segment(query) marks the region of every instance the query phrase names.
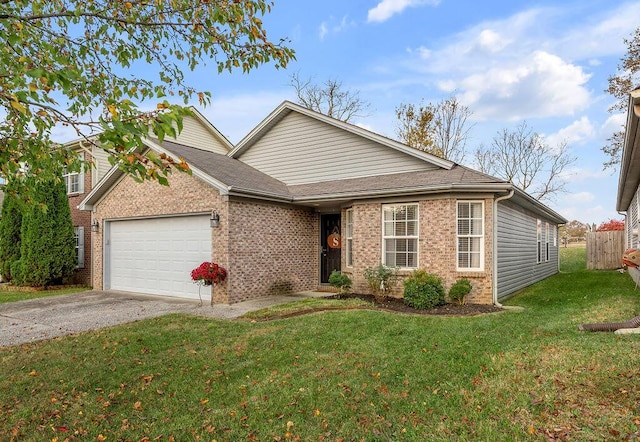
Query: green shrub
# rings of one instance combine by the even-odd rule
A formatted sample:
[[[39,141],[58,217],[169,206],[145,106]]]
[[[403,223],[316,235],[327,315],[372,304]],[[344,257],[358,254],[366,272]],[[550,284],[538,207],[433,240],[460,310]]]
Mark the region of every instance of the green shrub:
[[[5,282],[9,282],[14,278],[11,269],[13,263],[20,259],[22,212],[19,202],[13,194],[9,192],[5,192],[2,208],[2,216],[0,220],[0,274]]]
[[[20,280],[21,284],[35,287],[39,287],[63,283],[63,279],[73,274],[77,265],[75,247],[74,230],[65,185],[63,181],[44,183],[37,186],[36,193],[38,200],[27,207],[24,214],[21,232],[21,259],[22,264]]]
[[[464,297],[471,292],[472,286],[470,281],[465,278],[456,281],[451,287],[449,291],[449,299],[454,303],[460,305],[464,304]]]
[[[388,294],[392,291],[397,282],[397,268],[393,267],[388,267],[380,263],[376,268],[366,268],[363,273],[376,299],[380,301],[385,299]]]
[[[441,278],[436,275],[430,274],[423,270],[415,270],[409,277],[404,280],[404,302],[411,307],[419,309],[428,309],[445,304],[445,289]]]
[[[351,278],[347,275],[336,270],[334,270],[331,274],[328,281],[330,285],[334,287],[339,289],[339,294],[343,294],[348,293],[352,286],[352,282]]]

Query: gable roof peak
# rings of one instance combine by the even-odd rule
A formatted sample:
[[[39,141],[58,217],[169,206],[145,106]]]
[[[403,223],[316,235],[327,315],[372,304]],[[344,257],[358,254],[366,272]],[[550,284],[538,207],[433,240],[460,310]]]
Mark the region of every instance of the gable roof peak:
[[[238,158],[247,151],[261,138],[283,119],[292,112],[298,113],[370,140],[374,142],[403,153],[448,170],[454,166],[454,162],[447,160],[411,147],[405,144],[359,126],[323,114],[287,100],[285,100],[243,138],[229,154],[230,157]]]

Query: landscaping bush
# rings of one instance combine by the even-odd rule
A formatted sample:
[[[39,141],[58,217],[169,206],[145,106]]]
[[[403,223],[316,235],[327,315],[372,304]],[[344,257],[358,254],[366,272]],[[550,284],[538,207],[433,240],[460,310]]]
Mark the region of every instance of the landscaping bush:
[[[383,264],[379,264],[376,268],[366,268],[363,273],[372,291],[375,298],[379,301],[384,300],[394,287],[397,281],[397,268],[384,266]]]
[[[430,274],[423,270],[415,270],[409,277],[404,280],[404,302],[411,307],[419,309],[427,309],[439,306],[445,304],[445,289],[441,278],[436,275]]]
[[[71,276],[75,270],[77,262],[75,247],[74,230],[65,185],[62,181],[39,184],[36,193],[38,200],[28,206],[24,214],[21,232],[21,255],[20,284],[29,286],[38,287],[62,283],[63,278]]]
[[[451,287],[449,291],[449,297],[450,301],[459,305],[463,305],[465,296],[471,292],[472,287],[471,283],[468,279],[464,278],[456,281]]]
[[[340,294],[344,294],[348,293],[352,286],[352,282],[351,278],[347,275],[336,270],[334,270],[331,274],[328,281],[330,285],[338,289]]]
[[[19,202],[13,194],[9,192],[5,192],[2,208],[2,216],[0,220],[0,274],[5,282],[9,282],[14,278],[11,270],[13,263],[20,259],[21,236],[22,216],[21,210]]]

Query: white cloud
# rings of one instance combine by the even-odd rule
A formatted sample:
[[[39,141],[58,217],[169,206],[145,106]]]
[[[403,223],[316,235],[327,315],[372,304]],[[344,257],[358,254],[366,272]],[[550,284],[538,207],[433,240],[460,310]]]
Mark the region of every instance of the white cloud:
[[[441,0],[382,0],[373,8],[368,11],[368,15],[367,22],[384,22],[393,16],[402,12],[407,8],[425,5],[430,5],[437,6]]]
[[[475,116],[479,118],[506,117],[510,120],[515,120],[532,117],[542,117],[571,115],[586,108],[590,101],[590,93],[584,86],[590,76],[583,72],[581,67],[568,63],[556,56],[543,51],[536,51],[528,57],[522,57],[515,63],[510,63],[466,76],[459,80],[457,88],[461,92],[460,97],[461,102],[473,109]]]
[[[576,192],[578,193],[567,194],[564,198],[565,201],[571,203],[588,203],[593,201],[596,199],[595,195],[590,192]]]
[[[616,113],[618,114],[611,115],[604,123],[601,128],[602,132],[608,137],[615,132],[619,131],[624,129],[626,122],[626,115],[623,113]]]
[[[336,34],[344,31],[351,27],[355,27],[356,25],[355,21],[351,20],[345,14],[340,21],[336,21],[335,17],[330,17],[328,21],[324,21],[320,24],[319,29],[319,37],[322,41],[329,33]]]
[[[594,138],[596,134],[596,130],[590,121],[588,117],[584,116],[575,121],[568,126],[561,129],[556,133],[545,136],[545,138],[548,144],[553,147],[558,145],[565,141],[570,145],[580,144],[584,144],[585,142]]]

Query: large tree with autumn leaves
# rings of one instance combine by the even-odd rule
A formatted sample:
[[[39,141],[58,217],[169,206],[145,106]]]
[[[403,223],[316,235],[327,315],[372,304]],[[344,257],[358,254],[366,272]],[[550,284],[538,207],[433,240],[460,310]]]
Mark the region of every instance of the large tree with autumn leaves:
[[[51,139],[52,130],[60,125],[72,128],[78,136],[107,150],[122,169],[139,180],[156,179],[165,183],[168,173],[175,168],[189,170],[181,160],[134,154],[145,136],[161,139],[180,130],[182,119],[189,111],[186,105],[193,102],[208,103],[210,94],[186,83],[184,72],[201,67],[213,69],[214,73],[237,70],[247,72],[264,63],[272,63],[277,67],[284,67],[295,55],[284,40],[270,41],[260,18],[271,11],[272,3],[264,0],[198,0],[0,0],[0,36],[3,43],[0,54],[0,174],[11,187],[28,198],[30,189],[24,184],[34,178],[38,181],[58,179],[62,167],[77,168],[78,157]]]

